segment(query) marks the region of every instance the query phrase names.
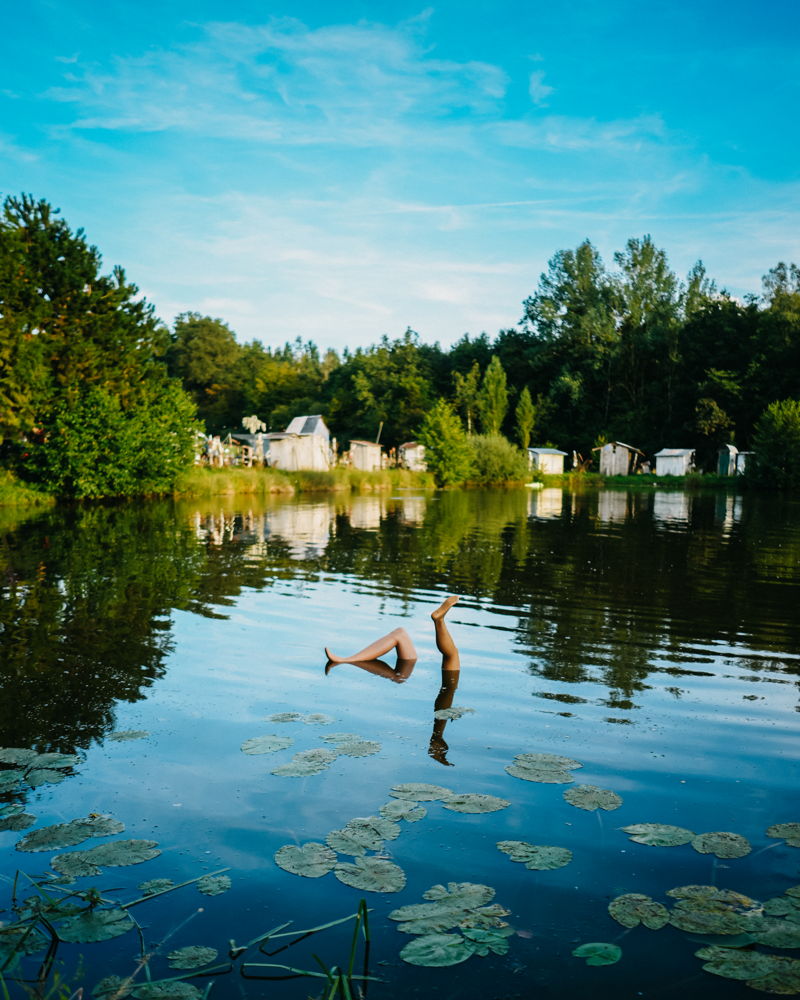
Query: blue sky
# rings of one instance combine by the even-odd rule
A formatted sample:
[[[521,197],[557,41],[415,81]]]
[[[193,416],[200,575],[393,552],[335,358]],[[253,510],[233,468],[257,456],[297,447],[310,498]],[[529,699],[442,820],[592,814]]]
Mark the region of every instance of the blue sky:
[[[30,193],[49,200],[102,251],[106,269],[121,263],[168,324],[186,309],[222,318],[245,340],[277,345],[299,336],[325,347],[363,346],[413,327],[425,341],[448,346],[465,332],[494,334],[516,321],[553,253],[591,238],[609,267],[627,239],[650,233],[681,276],[701,257],[711,276],[737,296],[760,290],[760,276],[779,260],[800,260],[800,144],[798,140],[800,7],[795,0],[604,0],[409,3],[223,2],[216,0],[27,0],[6,13],[0,43],[0,194]]]

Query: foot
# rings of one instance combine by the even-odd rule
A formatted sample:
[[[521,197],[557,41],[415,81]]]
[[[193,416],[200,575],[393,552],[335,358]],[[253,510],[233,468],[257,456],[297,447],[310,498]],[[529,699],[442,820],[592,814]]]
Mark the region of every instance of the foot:
[[[342,658],[335,655],[327,648],[329,647],[324,647],[324,652],[326,656],[327,660],[329,664],[338,664],[348,662]]]
[[[441,619],[445,616],[452,606],[456,604],[459,600],[459,596],[449,596],[436,610],[431,613],[432,620],[436,621]]]

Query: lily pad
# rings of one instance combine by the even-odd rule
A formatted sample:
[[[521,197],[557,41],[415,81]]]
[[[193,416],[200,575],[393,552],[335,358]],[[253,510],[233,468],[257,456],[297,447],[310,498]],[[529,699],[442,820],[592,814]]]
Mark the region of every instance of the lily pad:
[[[347,823],[344,828],[331,832],[326,839],[327,844],[336,851],[347,854],[355,855],[362,855],[368,850],[380,850],[385,840],[394,840],[400,835],[400,828],[398,824],[381,816],[371,816],[369,817],[357,817]]]
[[[282,776],[303,777],[321,773],[338,757],[335,752],[321,748],[316,748],[296,753],[290,761],[272,770],[272,774]]]
[[[112,733],[108,737],[109,740],[117,742],[122,742],[133,741],[145,738],[151,734],[147,731],[139,730],[125,730]]]
[[[518,760],[504,768],[509,775],[528,781],[542,783],[569,783],[574,781],[574,777],[568,769],[528,763]]]
[[[391,912],[388,916],[399,923],[398,930],[404,933],[415,934],[441,933],[457,927],[488,929],[506,927],[505,922],[501,918],[508,915],[509,911],[497,904],[488,905],[495,895],[495,890],[489,886],[472,883],[450,883],[446,886],[436,885],[423,894],[423,898],[430,902],[406,905]]]
[[[469,946],[473,949],[474,953],[480,956],[487,956],[490,951],[499,955],[507,955],[509,948],[508,938],[515,933],[512,927],[486,928],[477,928],[462,928],[461,932]]]
[[[413,939],[404,946],[400,953],[400,957],[406,962],[413,965],[427,967],[445,967],[455,965],[465,961],[474,954],[474,950],[461,934],[427,934]]]
[[[332,724],[335,720],[331,717],[322,713],[313,713],[302,717],[303,723],[311,725],[327,725]]]
[[[13,769],[0,771],[0,793],[11,791],[17,788],[24,775],[23,770]]]
[[[88,817],[80,818],[67,822],[44,827],[26,834],[16,845],[17,850],[25,852],[47,851],[76,845],[90,838],[115,834],[125,830],[124,824],[110,816],[93,814]]]
[[[506,840],[497,843],[498,849],[509,856],[512,861],[524,864],[529,870],[553,870],[561,868],[569,864],[573,856],[571,851],[563,847],[535,845],[527,842],[512,840]]]
[[[145,862],[161,854],[156,841],[131,839],[111,842],[87,850],[58,855],[51,859],[51,865],[55,870],[74,878],[85,875],[97,875],[99,871],[82,871],[86,867],[104,866],[125,867]]]
[[[623,801],[619,795],[612,791],[592,785],[576,785],[575,787],[564,791],[563,796],[568,803],[583,810],[592,811],[599,809],[606,811],[611,811],[620,807]]]
[[[645,894],[623,894],[612,900],[608,907],[608,911],[612,918],[626,928],[633,928],[641,924],[650,929],[657,930],[663,927],[669,922],[670,916],[669,912],[665,906]]]
[[[132,995],[137,1000],[200,1000],[202,995],[199,989],[191,984],[184,981],[173,981],[160,982],[143,984],[134,989]]]
[[[733,890],[704,885],[689,885],[672,888],[666,891],[666,895],[681,900],[694,901],[709,908],[736,908],[742,910],[747,910],[758,907],[758,903],[752,898]]]
[[[55,752],[48,752],[36,755],[28,765],[30,767],[52,769],[61,769],[71,767],[80,763],[80,756],[73,754],[66,754]]]
[[[774,957],[757,951],[714,946],[707,946],[695,952],[695,956],[704,960],[703,970],[712,974],[729,979],[742,981],[759,978],[770,974],[774,969]]]
[[[36,822],[36,816],[22,812],[18,812],[1,817],[0,820],[0,832],[5,831],[11,831],[18,832],[27,829]]]
[[[5,964],[12,955],[19,954],[30,955],[42,950],[49,944],[49,940],[44,937],[38,929],[31,930],[29,926],[17,927],[7,927],[0,924],[0,971],[4,968]]]
[[[380,742],[358,738],[340,742],[336,746],[338,754],[354,757],[363,757],[373,755],[379,753],[382,748]]]
[[[523,753],[515,756],[514,760],[527,766],[544,768],[573,770],[581,768],[583,766],[579,761],[563,756],[546,753]]]
[[[692,839],[691,846],[701,854],[713,854],[720,859],[732,859],[745,856],[751,852],[751,846],[745,838],[737,834],[728,832],[714,832],[697,835]]]
[[[451,790],[438,785],[422,783],[405,783],[392,786],[390,793],[394,798],[411,800],[416,802],[442,800],[454,794]]]
[[[25,780],[31,788],[35,789],[45,784],[59,784],[65,780],[66,775],[60,770],[49,768],[37,768],[26,771]]]
[[[800,949],[800,924],[782,920],[767,918],[751,919],[748,923],[748,931],[754,936],[756,943],[769,947],[779,949]]]
[[[726,910],[722,909],[716,910],[675,906],[670,915],[670,924],[675,927],[688,933],[703,935],[736,935],[747,932],[748,926],[745,917],[731,909]]]
[[[400,891],[405,886],[406,880],[405,874],[399,866],[390,861],[371,857],[357,857],[353,863],[339,863],[334,870],[336,877],[345,884],[364,891],[379,892],[383,893]]]
[[[800,993],[800,961],[791,958],[779,956],[770,956],[773,960],[773,969],[768,975],[747,981],[747,986],[760,991],[780,995],[792,995]]]
[[[96,908],[68,918],[56,925],[57,936],[63,941],[73,943],[89,943],[105,941],[122,935],[134,927],[134,921],[126,911],[120,908],[104,909]]]
[[[207,896],[216,896],[222,894],[231,888],[232,882],[229,876],[223,874],[214,876],[210,875],[204,876],[196,883],[198,891]]]
[[[301,714],[296,712],[285,712],[281,713],[276,713],[267,717],[266,721],[277,723],[285,723],[297,721],[302,718]]]
[[[464,707],[453,706],[451,707],[434,711],[434,719],[439,720],[445,720],[452,721],[460,718],[469,713],[474,713],[475,709]]]
[[[172,969],[187,970],[199,969],[213,962],[218,957],[218,952],[215,948],[202,946],[186,946],[166,954]]]
[[[250,755],[258,755],[278,752],[291,746],[294,742],[291,737],[280,736],[275,734],[269,734],[263,736],[250,738],[243,743],[240,748],[243,753]]]
[[[102,869],[87,859],[84,852],[72,852],[53,857],[50,862],[50,867],[55,871],[65,876],[71,882],[78,878],[101,875]]]
[[[18,765],[24,767],[29,766],[37,755],[36,751],[25,748],[0,748],[0,763]]]
[[[649,823],[639,823],[621,827],[622,831],[628,833],[632,841],[643,845],[667,847],[686,845],[691,842],[695,836],[694,832],[687,829],[667,824]]]
[[[274,856],[275,862],[283,869],[293,874],[311,878],[321,877],[332,871],[337,862],[337,857],[335,852],[321,843],[310,842],[300,846],[294,845],[286,845],[278,850]]]
[[[110,998],[122,1000],[130,995],[130,991],[133,985],[130,979],[123,979],[115,974],[105,977],[94,986],[91,995],[101,999],[106,998]]]
[[[474,814],[494,812],[507,808],[511,803],[507,800],[492,795],[476,793],[455,793],[442,800],[443,807],[454,812]]]
[[[795,847],[800,847],[800,822],[789,822],[772,825],[766,831],[766,835],[771,838],[782,839],[789,845]]]
[[[381,816],[392,821],[404,820],[408,822],[416,822],[424,818],[428,814],[425,808],[412,800],[395,799],[385,804],[379,810]]]
[[[152,895],[156,893],[162,892],[173,887],[174,883],[172,879],[166,878],[155,878],[141,883],[138,887],[141,892],[145,895]]]
[[[612,943],[602,942],[589,942],[579,946],[572,951],[573,956],[585,959],[587,966],[599,966],[612,965],[619,961],[622,955],[622,951],[620,947]]]

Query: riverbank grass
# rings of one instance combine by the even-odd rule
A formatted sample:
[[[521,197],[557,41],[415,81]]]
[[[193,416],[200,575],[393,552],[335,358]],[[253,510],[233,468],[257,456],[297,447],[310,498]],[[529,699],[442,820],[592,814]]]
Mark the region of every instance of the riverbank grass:
[[[174,496],[178,498],[199,498],[226,495],[262,495],[275,494],[292,495],[296,493],[322,492],[357,493],[385,492],[397,489],[431,488],[434,482],[429,474],[397,469],[368,472],[346,468],[336,468],[329,470],[288,472],[269,468],[228,468],[218,469],[195,467],[184,474],[176,485]]]

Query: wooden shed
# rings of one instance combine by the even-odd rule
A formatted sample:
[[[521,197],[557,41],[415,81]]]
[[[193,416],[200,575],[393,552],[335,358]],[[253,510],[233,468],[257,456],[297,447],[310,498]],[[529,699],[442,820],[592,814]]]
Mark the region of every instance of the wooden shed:
[[[694,471],[694,459],[695,453],[694,449],[669,449],[665,448],[655,454],[656,464],[656,475],[665,476],[671,475],[682,476]]]
[[[266,463],[271,467],[288,471],[313,470],[326,470],[330,468],[330,451],[327,441],[320,435],[313,434],[303,435],[279,432],[266,435]]]
[[[398,462],[401,467],[414,471],[425,471],[427,467],[425,459],[425,446],[418,442],[412,441],[401,444],[398,449]]]
[[[554,448],[540,447],[532,448],[527,448],[529,460],[529,467],[540,471],[545,474],[562,474],[564,470],[564,460],[566,453]]]
[[[382,465],[382,454],[380,444],[374,442],[362,440],[351,440],[350,447],[350,464],[352,468],[364,471],[373,471],[380,470]]]
[[[592,450],[599,451],[599,471],[602,476],[621,476],[633,474],[644,453],[634,447],[621,442],[614,441]]]

